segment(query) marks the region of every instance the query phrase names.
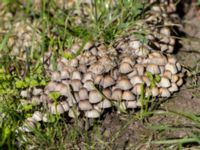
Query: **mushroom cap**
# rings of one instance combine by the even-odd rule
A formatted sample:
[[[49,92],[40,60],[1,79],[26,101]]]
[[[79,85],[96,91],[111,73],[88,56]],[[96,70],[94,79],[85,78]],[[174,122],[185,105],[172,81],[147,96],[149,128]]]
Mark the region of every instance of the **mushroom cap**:
[[[115,80],[109,75],[107,75],[101,80],[100,85],[104,88],[106,88],[111,86],[115,84]]]
[[[149,64],[148,66],[147,64],[146,71],[147,71],[153,74],[160,74],[160,70],[158,66],[158,65],[153,64]]]
[[[61,80],[69,79],[70,78],[70,74],[69,71],[68,71],[65,69],[61,71]]]
[[[68,89],[65,84],[61,83],[60,83],[58,84],[57,85],[55,91],[58,91],[61,95],[68,96],[67,93],[68,93]]]
[[[135,97],[131,91],[124,91],[122,95],[122,99],[125,100],[130,101],[135,100]]]
[[[128,80],[130,79],[123,78],[117,81],[117,85],[116,86],[122,90],[128,90],[132,88],[132,85],[130,81]]]
[[[81,100],[78,104],[78,105],[81,111],[82,109],[82,111],[91,110],[92,109],[92,105],[90,104],[88,100]]]
[[[141,95],[142,93],[141,87],[142,85],[143,84],[137,83],[133,88],[132,92],[136,95]]]
[[[135,76],[133,76],[130,81],[133,86],[134,86],[139,83],[139,84],[142,83],[143,83],[143,81],[141,77],[137,75]]]
[[[82,64],[80,65],[79,65],[77,69],[81,72],[84,73],[86,73],[87,69],[87,66]]]
[[[20,93],[21,96],[25,98],[27,98],[29,95],[29,91],[27,90],[22,90]]]
[[[169,70],[172,74],[176,74],[178,71],[175,64],[169,63],[168,62],[165,66],[165,70]]]
[[[144,74],[145,69],[143,65],[139,64],[136,64],[135,67],[137,69],[138,75],[143,76],[141,75],[145,75]]]
[[[179,86],[181,86],[183,83],[183,79],[181,78],[180,77],[176,84]]]
[[[104,99],[104,100],[97,104],[98,107],[104,109],[109,108],[113,105],[111,103],[108,99]]]
[[[159,83],[159,86],[162,87],[167,88],[171,86],[171,84],[168,78],[164,77],[162,77]]]
[[[71,84],[73,91],[79,91],[79,90],[82,86],[82,84],[80,80],[76,79],[72,80],[71,79]]]
[[[112,99],[115,100],[121,100],[122,98],[122,90],[120,89],[116,89],[112,91]]]
[[[126,103],[126,107],[132,109],[134,109],[138,107],[137,105],[137,101],[127,101]]]
[[[33,119],[39,122],[40,120],[41,122],[43,117],[41,112],[37,111],[36,110],[32,116]]]
[[[138,75],[137,69],[134,68],[133,71],[128,74],[128,78],[130,79],[134,76]]]
[[[78,59],[74,58],[76,59],[73,59],[69,61],[69,65],[72,67],[77,67],[79,63]]]
[[[99,118],[100,116],[100,114],[97,110],[93,109],[91,110],[89,110],[85,112],[85,116],[88,118]]]
[[[105,67],[99,63],[98,62],[94,64],[93,64],[89,67],[88,71],[91,71],[93,73],[99,75],[97,74],[101,74],[105,71]]]
[[[161,97],[166,97],[167,98],[171,96],[171,95],[168,89],[166,88],[160,88],[159,90]]]
[[[165,77],[169,79],[172,79],[172,74],[169,70],[165,70],[163,74],[163,77]]]
[[[85,88],[89,91],[94,90],[95,90],[95,87],[93,81],[89,80],[85,82],[83,86]]]
[[[105,90],[104,88],[102,92],[105,97],[110,99],[112,94],[110,89],[106,88]]]
[[[73,70],[71,79],[74,80],[76,79],[81,80],[82,78],[82,76],[80,72],[78,71],[74,71]]]
[[[79,96],[80,100],[84,100],[89,98],[88,92],[86,88],[81,88],[79,91]]]
[[[159,95],[159,89],[156,87],[152,87],[151,89],[151,93],[153,97],[155,97]]]
[[[121,62],[122,63],[127,63],[131,65],[132,66],[136,65],[135,64],[135,62],[131,57],[127,56],[123,58]]]
[[[92,72],[88,72],[84,74],[82,82],[85,82],[89,80],[93,80],[93,76],[94,76]]]
[[[51,80],[54,81],[60,82],[61,80],[61,76],[60,72],[56,71],[54,72],[52,72],[51,76]]]
[[[103,79],[103,75],[97,75],[94,80],[95,85],[96,84],[100,84],[102,79]]]
[[[132,70],[132,68],[130,64],[125,62],[124,62],[120,64],[119,71],[120,73],[125,74],[130,73]]]
[[[53,81],[50,81],[45,88],[45,93],[49,94],[47,93],[51,92],[56,90],[55,89],[58,83]]]
[[[172,82],[171,87],[168,88],[168,90],[172,93],[178,91],[178,87],[174,82],[173,84]]]
[[[99,91],[95,90],[91,90],[93,91],[90,91],[89,96],[89,102],[92,103],[97,103],[101,101],[102,100],[102,96]]]

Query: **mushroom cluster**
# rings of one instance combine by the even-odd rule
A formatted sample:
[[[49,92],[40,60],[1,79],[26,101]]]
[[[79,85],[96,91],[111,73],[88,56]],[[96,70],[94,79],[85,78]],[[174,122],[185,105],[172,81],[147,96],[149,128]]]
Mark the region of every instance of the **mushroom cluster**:
[[[163,6],[155,6],[150,9],[145,17],[145,21],[140,21],[134,28],[130,30],[129,35],[124,36],[117,38],[113,44],[108,46],[102,42],[89,42],[82,46],[78,44],[74,44],[70,50],[74,54],[82,48],[82,53],[73,59],[68,60],[63,57],[57,58],[57,70],[53,70],[50,61],[46,69],[48,70],[51,80],[44,89],[34,88],[28,95],[25,90],[21,92],[21,96],[28,98],[37,105],[41,105],[45,107],[47,112],[42,113],[37,111],[29,118],[25,122],[34,128],[36,122],[41,121],[48,122],[48,114],[65,114],[71,118],[76,118],[80,116],[84,116],[87,118],[99,118],[102,113],[107,109],[114,107],[117,108],[118,112],[123,112],[129,110],[134,110],[141,107],[140,97],[169,98],[173,93],[178,91],[180,86],[183,84],[183,72],[180,64],[174,56],[168,53],[173,53],[176,40],[172,37],[171,28],[166,26],[167,14],[175,10],[168,8],[163,10]],[[148,43],[143,42],[142,40],[133,34],[136,30],[139,31],[144,28],[148,34],[144,36],[148,39]],[[56,100],[53,100],[51,96],[54,92],[59,93],[59,95]],[[25,126],[24,130],[29,131]]]

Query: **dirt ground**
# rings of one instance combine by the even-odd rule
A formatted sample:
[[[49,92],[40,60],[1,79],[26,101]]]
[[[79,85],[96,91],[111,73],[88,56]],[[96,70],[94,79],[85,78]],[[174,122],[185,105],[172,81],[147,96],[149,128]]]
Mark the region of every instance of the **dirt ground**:
[[[200,11],[195,5],[191,4],[190,8],[187,8],[189,6],[186,6],[186,12],[182,19],[183,26],[181,30],[184,34],[180,41],[181,46],[177,46],[177,52],[176,56],[181,63],[185,69],[185,73],[187,77],[185,80],[185,84],[178,93],[174,94],[172,98],[168,99],[166,102],[162,103],[158,110],[162,110],[162,109],[174,111],[178,111],[187,113],[200,114],[200,76],[194,72],[197,71],[200,59]],[[148,145],[148,141],[155,140],[160,140],[164,137],[169,139],[172,138],[183,138],[188,136],[191,134],[190,130],[191,122],[187,120],[177,116],[161,115],[152,115],[144,124],[140,121],[132,121],[123,131],[119,133],[119,137],[113,141],[114,144],[109,148],[114,149],[162,149],[165,147],[149,144]],[[121,116],[120,118],[118,114],[111,113],[106,115],[104,120],[102,124],[103,136],[108,139],[113,139],[111,137],[120,131],[124,120],[128,120],[131,118]],[[175,126],[179,126],[179,130],[166,130],[165,132],[153,130],[149,127],[162,124],[165,125]],[[191,147],[187,149],[199,149],[195,145],[186,145],[184,148]],[[176,149],[176,147],[171,146],[170,149]]]

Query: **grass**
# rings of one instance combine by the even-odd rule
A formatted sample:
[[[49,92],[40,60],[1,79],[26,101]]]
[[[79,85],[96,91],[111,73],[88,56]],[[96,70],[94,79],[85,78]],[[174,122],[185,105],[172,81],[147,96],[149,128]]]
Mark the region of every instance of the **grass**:
[[[120,123],[115,122],[119,127],[112,127],[106,126],[104,130],[115,129],[107,139],[103,134],[104,117],[108,117],[104,114],[102,118],[91,123],[91,120],[78,119],[72,120],[59,115],[54,116],[49,114],[52,122],[46,123],[38,123],[32,133],[25,133],[19,130],[19,128],[25,120],[36,110],[45,111],[39,107],[30,104],[22,105],[21,101],[22,99],[19,94],[22,89],[37,87],[44,87],[49,80],[46,74],[44,63],[45,62],[44,55],[46,51],[53,50],[53,56],[51,60],[56,71],[56,58],[62,56],[68,59],[72,59],[81,53],[83,49],[80,48],[77,53],[73,54],[68,51],[74,43],[78,41],[82,47],[89,41],[93,41],[100,40],[109,45],[120,35],[126,35],[128,30],[136,23],[138,19],[142,18],[145,3],[138,0],[119,0],[116,6],[112,5],[112,0],[94,0],[94,7],[88,6],[86,8],[87,16],[81,16],[81,9],[78,4],[74,8],[70,8],[66,10],[57,6],[55,1],[41,0],[41,6],[39,9],[29,0],[25,3],[15,0],[3,0],[0,4],[4,3],[7,7],[3,8],[5,12],[16,12],[15,17],[9,20],[12,26],[16,20],[24,21],[29,18],[36,21],[40,24],[35,26],[31,24],[33,31],[33,37],[32,41],[35,42],[37,33],[42,37],[36,47],[26,47],[26,59],[10,55],[12,48],[8,46],[9,37],[12,37],[13,25],[5,35],[0,33],[0,51],[1,55],[0,64],[0,149],[98,149],[122,149],[120,148],[127,145],[121,142],[121,145],[117,143],[120,139],[135,122],[139,122],[147,133],[135,134],[136,144],[131,144],[130,149],[138,149],[144,145],[149,148],[153,145],[160,145],[166,148],[173,146],[180,149],[188,144],[199,144],[200,136],[199,132],[200,124],[198,115],[166,110],[159,113],[148,107],[153,99],[144,95],[144,88],[141,96],[142,108],[136,115],[130,114],[124,114],[118,115]],[[176,138],[170,139],[165,135],[159,141],[151,135],[160,136],[165,132],[181,130],[182,128],[164,124],[155,125],[149,124],[148,119],[153,115],[167,115],[171,116],[185,118],[192,123],[192,129],[195,128],[195,132],[191,131],[191,135],[184,138]],[[195,79],[195,85],[199,86],[196,80],[200,72],[195,68],[190,78]],[[152,87],[160,77],[155,77],[149,74],[149,78],[152,83]],[[146,43],[144,36],[140,32],[135,35]],[[85,21],[81,24],[74,22],[78,19]],[[78,15],[73,15],[73,9],[77,9]],[[55,93],[51,95],[55,100],[58,95]],[[141,131],[141,127],[132,126],[137,129]],[[2,24],[0,22],[0,29]]]

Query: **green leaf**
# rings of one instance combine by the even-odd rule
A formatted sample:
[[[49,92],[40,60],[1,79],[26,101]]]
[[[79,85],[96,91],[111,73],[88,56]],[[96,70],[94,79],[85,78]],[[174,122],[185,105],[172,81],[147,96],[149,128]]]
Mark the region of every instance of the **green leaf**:
[[[57,99],[61,96],[60,92],[54,91],[56,92],[52,92],[47,95],[52,99],[52,100],[57,101]]]

